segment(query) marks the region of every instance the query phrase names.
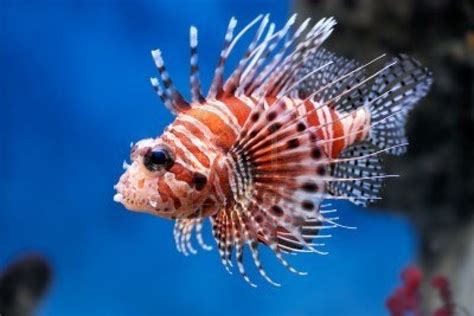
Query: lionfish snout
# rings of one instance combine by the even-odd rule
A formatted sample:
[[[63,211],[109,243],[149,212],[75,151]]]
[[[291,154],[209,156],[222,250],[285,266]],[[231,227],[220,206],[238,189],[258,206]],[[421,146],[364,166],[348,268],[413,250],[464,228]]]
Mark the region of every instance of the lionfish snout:
[[[163,216],[171,212],[173,208],[170,204],[170,199],[166,191],[162,192],[164,187],[169,187],[165,185],[166,179],[166,174],[174,162],[174,157],[169,147],[159,139],[146,138],[141,140],[135,144],[132,143],[130,153],[131,165],[124,161],[123,166],[125,171],[118,182],[114,187],[117,192],[114,197],[115,201],[121,203],[128,209],[133,211],[144,212]]]
[[[124,167],[125,171],[120,178],[118,182],[114,187],[116,193],[114,196],[114,201],[123,204],[128,209],[132,211],[142,212],[146,212],[154,214],[160,213],[161,209],[166,209],[166,204],[162,202],[167,198],[161,194],[158,189],[160,179],[156,177],[150,177],[143,172],[138,162],[134,162],[130,165],[124,163]]]

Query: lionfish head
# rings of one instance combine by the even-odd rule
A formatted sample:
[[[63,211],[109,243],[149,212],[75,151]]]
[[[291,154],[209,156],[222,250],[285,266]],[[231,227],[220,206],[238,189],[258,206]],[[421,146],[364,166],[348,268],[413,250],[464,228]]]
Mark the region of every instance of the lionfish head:
[[[206,196],[207,191],[207,177],[199,172],[193,172],[191,167],[178,157],[178,151],[172,143],[168,143],[163,139],[159,138],[142,140],[132,146],[130,156],[131,164],[123,162],[125,171],[119,181],[114,187],[117,192],[114,197],[115,201],[121,203],[129,210],[149,213],[168,218],[175,218],[192,215],[198,210]]]

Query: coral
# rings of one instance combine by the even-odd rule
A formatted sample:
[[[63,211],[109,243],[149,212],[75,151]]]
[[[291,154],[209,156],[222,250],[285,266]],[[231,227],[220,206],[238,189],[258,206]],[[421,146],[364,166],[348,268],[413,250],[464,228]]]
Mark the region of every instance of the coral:
[[[421,315],[421,301],[420,289],[423,279],[423,272],[417,267],[411,266],[404,269],[401,274],[403,285],[395,290],[387,300],[386,305],[392,316],[402,316],[411,313],[416,316]],[[442,302],[442,306],[436,309],[432,314],[434,316],[450,316],[454,315],[455,306],[453,302],[449,281],[443,276],[437,275],[431,281],[431,285],[438,290],[440,298]]]

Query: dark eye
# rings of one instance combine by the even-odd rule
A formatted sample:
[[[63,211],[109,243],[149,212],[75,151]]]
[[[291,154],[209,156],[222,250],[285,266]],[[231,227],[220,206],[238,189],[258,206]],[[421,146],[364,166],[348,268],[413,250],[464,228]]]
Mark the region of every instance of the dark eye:
[[[143,159],[144,166],[151,171],[168,170],[173,166],[174,160],[170,152],[170,150],[164,147],[158,147],[148,151],[144,156]]]

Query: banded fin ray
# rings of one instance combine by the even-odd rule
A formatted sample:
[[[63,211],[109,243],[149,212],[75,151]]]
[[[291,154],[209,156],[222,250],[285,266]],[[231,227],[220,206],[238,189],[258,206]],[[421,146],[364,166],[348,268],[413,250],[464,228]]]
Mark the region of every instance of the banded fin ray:
[[[156,66],[160,74],[161,81],[162,81],[165,88],[163,92],[160,87],[157,78],[150,78],[152,86],[168,108],[175,114],[181,112],[188,110],[190,107],[190,105],[185,99],[177,90],[172,81],[167,70],[166,69],[164,61],[161,54],[161,51],[159,49],[151,51],[151,53]]]
[[[190,77],[191,91],[192,101],[202,103],[206,100],[202,94],[200,78],[199,77],[198,54],[197,52],[198,40],[198,30],[195,26],[191,26],[190,29]]]
[[[224,92],[226,96],[233,95],[235,90],[238,86],[246,65],[252,56],[252,53],[255,49],[269,21],[269,13],[263,18],[261,23],[247,49],[235,70],[234,70],[225,83],[224,88]],[[231,47],[233,43],[235,45],[242,34],[246,32],[259,20],[260,16],[259,16],[247,25],[236,37],[231,45]],[[273,34],[274,24],[271,24],[267,34]]]
[[[234,38],[234,33],[237,23],[236,18],[231,18],[226,32],[224,42],[207,97],[207,99],[218,99],[222,97],[231,95],[240,96],[259,97],[264,95],[277,97],[297,79],[298,70],[304,65],[306,60],[312,56],[331,33],[336,22],[333,18],[326,18],[319,20],[305,35],[304,31],[308,27],[310,19],[306,20],[298,29],[281,44],[282,39],[290,33],[290,28],[296,20],[296,14],[291,17],[281,30],[274,32],[275,26],[272,22],[266,31],[266,35],[260,41],[269,22],[269,15],[260,15],[251,22]],[[164,89],[160,85],[158,78],[151,78],[151,85],[167,108],[175,114],[181,113],[191,108],[191,104],[176,89],[166,69],[164,61],[161,55],[161,50],[152,50],[152,55],[160,76]],[[190,63],[191,69],[190,73],[191,93],[193,105],[205,102],[206,98],[202,95],[199,74],[197,49],[198,39],[197,28],[193,26],[190,29],[190,48],[191,54]],[[224,67],[231,51],[242,35],[247,31],[260,20],[262,21],[237,67],[227,80],[224,79]],[[289,49],[295,44],[294,50]]]
[[[275,70],[275,74],[272,75],[272,81],[270,81],[270,85],[274,85],[273,87],[267,95],[272,95],[282,97],[281,92],[283,91],[296,80],[298,79],[296,75],[298,71],[305,63],[307,59],[317,51],[325,40],[332,34],[334,26],[336,25],[336,21],[331,17],[327,18],[324,18],[320,20],[311,28],[302,41],[297,44],[295,49],[284,59],[281,65]]]
[[[229,22],[227,30],[225,36],[224,40],[224,44],[219,57],[218,63],[215,69],[214,76],[208,94],[207,98],[210,99],[216,98],[222,92],[224,81],[224,67],[228,57],[229,50],[232,40],[234,36],[234,31],[237,24],[237,20],[233,17],[232,17]]]
[[[297,271],[282,257],[282,253],[311,252],[323,253],[312,243],[314,239],[325,238],[321,231],[339,226],[319,213],[319,205],[323,199],[330,197],[349,200],[358,205],[365,205],[379,198],[385,176],[379,155],[371,155],[378,149],[369,142],[355,144],[343,151],[331,168],[327,168],[328,159],[322,148],[323,143],[332,142],[338,138],[320,140],[317,136],[318,127],[311,127],[305,115],[293,109],[287,110],[282,97],[311,97],[339,112],[350,113],[361,106],[367,106],[372,115],[372,143],[388,152],[399,152],[404,139],[403,126],[407,111],[425,94],[431,82],[428,74],[413,60],[402,57],[395,59],[396,63],[370,77],[365,76],[365,67],[351,60],[340,57],[319,47],[331,33],[335,23],[332,18],[320,20],[304,34],[309,25],[308,19],[293,33],[289,28],[294,22],[294,16],[278,31],[274,32],[274,25],[269,23],[268,16],[261,15],[251,22],[234,38],[236,19],[230,20],[225,39],[208,97],[217,99],[231,95],[252,97],[257,105],[252,110],[235,144],[229,151],[225,162],[228,166],[234,203],[212,216],[213,231],[222,261],[227,270],[231,271],[233,258],[237,261],[238,270],[247,281],[253,285],[243,266],[243,248],[247,246],[261,276],[273,285],[277,285],[266,273],[260,260],[259,245],[265,245],[275,252],[278,260],[293,272]],[[178,113],[190,107],[176,91],[165,68],[158,50],[152,53],[164,84],[165,91],[152,79],[155,89],[166,105]],[[256,32],[236,70],[224,82],[224,66],[231,51],[243,34],[260,21]],[[197,30],[191,28],[191,81],[193,102],[205,101],[201,95],[197,69]],[[190,220],[177,223],[176,234],[178,248],[185,254],[196,252],[189,241],[196,222]],[[374,77],[375,82],[369,92],[366,82]],[[337,120],[325,124],[333,125]]]
[[[319,212],[319,204],[325,198],[329,196],[326,191],[327,159],[322,148],[318,144],[315,128],[311,128],[306,119],[294,120],[298,113],[293,109],[287,109],[283,103],[278,106],[268,107],[261,105],[255,108],[247,120],[237,141],[227,154],[225,162],[229,171],[234,204],[222,210],[213,218],[213,230],[219,246],[222,261],[227,269],[230,269],[230,256],[225,246],[227,238],[222,229],[232,229],[231,250],[235,252],[238,270],[246,281],[254,286],[243,265],[243,246],[247,246],[259,272],[269,283],[278,286],[267,274],[260,260],[259,245],[266,245],[274,252],[278,260],[291,271],[298,274],[306,274],[292,267],[283,256],[284,253],[311,252],[322,254],[327,253],[319,250],[311,243],[314,238],[318,238],[319,230],[338,227],[327,221]],[[231,228],[223,221],[218,218],[225,218],[232,222]]]
[[[290,27],[295,21],[297,15],[293,15],[282,29],[277,32],[273,33],[273,25],[270,26],[264,39],[259,43],[258,42],[268,21],[268,16],[265,16],[256,32],[255,37],[240,62],[237,68],[224,85],[224,89],[227,93],[235,91],[236,96],[243,95],[257,97],[264,93],[268,96],[276,96],[294,81],[295,75],[306,59],[319,48],[324,41],[332,32],[335,22],[333,18],[322,19],[311,28],[303,39],[296,45],[295,50],[287,51],[299,38],[303,37],[304,31],[310,22],[308,18],[281,46],[274,54],[273,52],[284,37],[290,31]],[[211,97],[218,97],[223,85],[222,80],[223,68],[228,55],[234,24],[229,24],[229,28],[226,34],[226,39],[209,95]]]
[[[174,230],[174,237],[177,250],[185,255],[196,254],[197,250],[193,246],[191,242],[192,233],[195,231],[196,240],[202,249],[209,251],[213,248],[205,243],[202,234],[202,230],[203,226],[204,218],[192,218],[190,219],[177,219],[175,223]]]

